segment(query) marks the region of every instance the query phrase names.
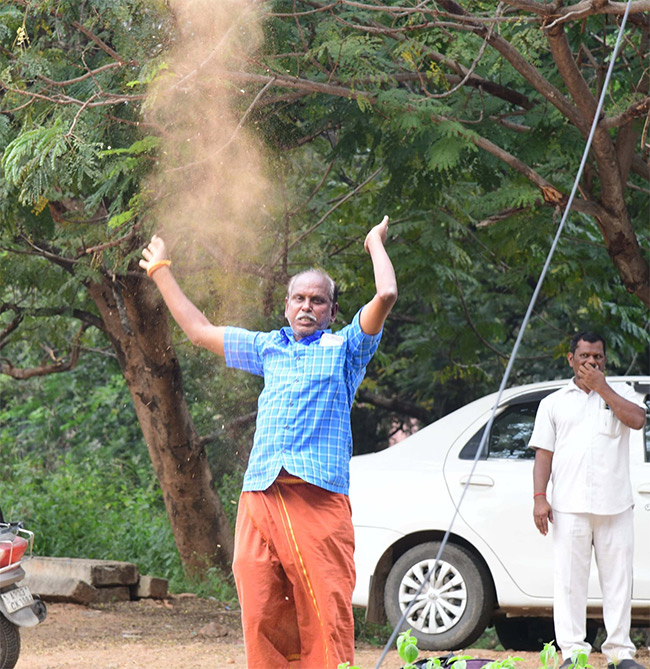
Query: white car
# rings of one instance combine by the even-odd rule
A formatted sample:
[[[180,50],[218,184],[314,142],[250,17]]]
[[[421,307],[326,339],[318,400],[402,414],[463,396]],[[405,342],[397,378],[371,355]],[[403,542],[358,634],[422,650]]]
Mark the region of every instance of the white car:
[[[384,451],[351,458],[351,500],[356,540],[355,563],[358,577],[352,604],[367,608],[367,620],[382,622],[387,618],[394,628],[433,565],[441,542],[452,520],[463,492],[467,488],[436,571],[401,628],[410,628],[424,650],[450,650],[466,647],[478,638],[489,624],[494,624],[503,647],[529,651],[554,638],[552,623],[553,563],[551,535],[543,537],[533,524],[532,473],[534,450],[527,448],[539,400],[567,383],[559,380],[505,389],[483,455],[469,479],[474,457],[498,393],[473,401]],[[630,465],[634,498],[635,548],[634,561],[633,626],[647,626],[650,622],[650,427],[647,419],[645,428],[630,433]],[[594,637],[603,616],[596,566],[592,564],[588,599],[589,636]],[[650,408],[650,377],[610,377],[610,381],[623,381],[633,386],[641,399]]]

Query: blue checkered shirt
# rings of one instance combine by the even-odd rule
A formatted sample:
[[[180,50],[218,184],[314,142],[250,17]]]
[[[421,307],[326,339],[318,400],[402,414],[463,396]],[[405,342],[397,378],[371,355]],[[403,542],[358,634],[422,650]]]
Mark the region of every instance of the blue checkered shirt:
[[[266,382],[259,398],[257,423],[253,446],[243,484],[243,491],[265,490],[272,484],[282,468],[303,480],[333,492],[349,494],[349,461],[352,454],[352,440],[350,424],[350,412],[356,391],[364,376],[366,367],[377,348],[382,334],[368,335],[361,330],[359,310],[351,323],[335,334],[325,329],[296,342],[290,327],[265,333],[230,327],[226,329],[224,346],[227,365],[263,376]]]

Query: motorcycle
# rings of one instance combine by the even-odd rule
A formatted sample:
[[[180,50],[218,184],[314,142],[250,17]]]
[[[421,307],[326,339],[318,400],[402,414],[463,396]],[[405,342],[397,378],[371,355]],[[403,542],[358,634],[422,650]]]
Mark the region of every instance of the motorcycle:
[[[32,594],[27,586],[18,584],[26,575],[21,565],[22,561],[31,557],[33,548],[34,534],[23,528],[22,523],[5,523],[0,510],[0,669],[12,669],[17,663],[20,651],[20,638],[19,627],[32,627],[43,621],[46,616],[46,605],[39,597]]]

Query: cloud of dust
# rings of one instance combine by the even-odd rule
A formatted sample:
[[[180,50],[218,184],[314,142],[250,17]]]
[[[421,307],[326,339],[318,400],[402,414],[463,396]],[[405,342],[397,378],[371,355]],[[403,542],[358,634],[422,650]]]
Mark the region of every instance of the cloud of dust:
[[[147,120],[159,125],[162,142],[158,170],[150,185],[156,203],[154,213],[156,230],[167,242],[177,275],[192,275],[191,298],[200,302],[207,292],[218,291],[219,313],[215,314],[217,300],[212,297],[208,316],[234,321],[246,307],[242,292],[247,286],[258,301],[259,280],[251,287],[251,274],[247,269],[259,250],[263,227],[269,225],[274,197],[270,182],[265,173],[265,163],[261,143],[241,123],[247,108],[236,104],[245,96],[225,75],[227,69],[245,70],[247,57],[253,53],[262,39],[260,23],[252,0],[168,0],[178,31],[174,48],[166,61],[168,67],[150,87]]]

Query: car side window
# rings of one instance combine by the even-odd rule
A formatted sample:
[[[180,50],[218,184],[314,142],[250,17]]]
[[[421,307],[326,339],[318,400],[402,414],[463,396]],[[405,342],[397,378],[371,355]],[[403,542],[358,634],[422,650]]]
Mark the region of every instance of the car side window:
[[[488,442],[480,459],[502,459],[535,460],[535,451],[527,447],[532,433],[539,400],[535,400],[527,403],[520,403],[509,406],[501,413],[495,417]],[[459,455],[460,459],[474,459],[475,455],[483,434],[482,428],[469,440]]]
[[[538,404],[533,405],[519,404],[506,410],[493,425],[489,441],[488,459],[522,459],[529,460],[535,458],[535,451],[527,447],[532,433]]]

